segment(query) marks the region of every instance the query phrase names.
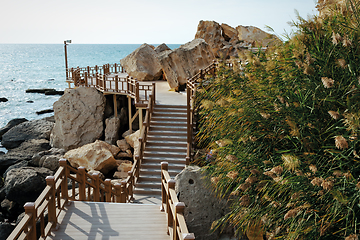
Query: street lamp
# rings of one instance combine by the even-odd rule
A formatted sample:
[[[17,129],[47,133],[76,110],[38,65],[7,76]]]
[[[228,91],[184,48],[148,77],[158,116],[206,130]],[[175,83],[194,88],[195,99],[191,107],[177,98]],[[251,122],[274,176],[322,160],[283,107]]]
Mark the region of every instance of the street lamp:
[[[72,40],[65,40],[64,42],[65,58],[66,75],[66,81],[67,81],[69,76],[68,75],[68,68],[67,53],[67,44],[72,42],[70,41]]]

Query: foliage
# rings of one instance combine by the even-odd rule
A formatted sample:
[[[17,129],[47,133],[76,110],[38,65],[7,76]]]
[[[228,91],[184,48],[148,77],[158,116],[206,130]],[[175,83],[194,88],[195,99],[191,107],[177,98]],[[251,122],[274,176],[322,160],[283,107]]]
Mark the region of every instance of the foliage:
[[[207,149],[202,162],[218,196],[229,199],[232,211],[216,223],[215,228],[225,228],[230,225],[236,229],[239,234],[251,226],[255,225],[262,229],[269,239],[357,239],[360,221],[360,184],[359,180],[360,168],[360,113],[359,109],[360,99],[360,31],[353,13],[335,13],[320,20],[317,16],[307,20],[300,18],[296,24],[298,31],[292,39],[274,49],[247,55],[242,64],[232,67],[220,66],[216,77],[205,80],[197,91],[197,99],[199,131],[197,135],[198,147]]]

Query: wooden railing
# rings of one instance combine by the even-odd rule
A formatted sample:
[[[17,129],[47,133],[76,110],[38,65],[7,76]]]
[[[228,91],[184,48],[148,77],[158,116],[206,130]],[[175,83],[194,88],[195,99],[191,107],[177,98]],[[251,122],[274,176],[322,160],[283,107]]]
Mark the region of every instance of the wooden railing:
[[[191,160],[192,160],[192,151],[194,142],[194,134],[193,132],[196,126],[196,122],[194,118],[195,109],[194,108],[194,103],[196,94],[196,90],[198,85],[199,80],[204,80],[205,76],[210,74],[215,75],[218,64],[215,60],[210,65],[203,69],[200,69],[199,72],[192,77],[187,79],[187,150],[186,165],[189,165]]]
[[[161,162],[161,178],[162,200],[162,211],[166,212],[168,227],[168,233],[172,240],[176,240],[195,239],[194,233],[189,233],[185,220],[184,215],[184,211],[185,205],[183,202],[179,202],[177,195],[175,191],[175,181],[171,179],[171,178],[168,172],[168,162]]]
[[[133,165],[131,171],[128,172],[128,176],[126,180],[125,179],[126,187],[127,192],[126,190],[127,195],[126,197],[130,202],[133,198],[133,190],[137,181],[139,177],[141,165],[143,160],[143,153],[146,145],[148,132],[150,127],[150,123],[155,103],[155,83],[153,83],[152,88],[152,92],[149,96],[149,98],[148,105],[146,109],[145,120],[144,120],[142,128],[140,129],[139,146],[138,153],[135,157]]]
[[[152,90],[152,84],[150,83],[139,82],[138,80],[128,76],[125,71],[120,64],[105,64],[107,65],[100,66],[80,68],[80,67],[68,69],[68,77],[67,81],[69,85],[69,88],[82,86],[89,87],[93,87],[97,89],[102,92],[111,93],[122,94],[127,95],[135,99],[135,106],[140,107],[146,107],[149,101],[149,96]]]
[[[51,230],[56,229],[59,215],[62,210],[69,201],[69,200],[76,201],[114,202],[121,203],[128,202],[132,193],[130,176],[125,180],[112,186],[110,179],[103,180],[99,178],[99,174],[95,174],[91,175],[86,172],[84,167],[80,167],[76,169],[68,165],[66,159],[61,159],[59,168],[54,176],[47,176],[46,181],[47,185],[35,202],[29,202],[24,205],[25,211],[25,215],[7,239],[8,240],[20,240],[25,239],[29,240],[44,239],[51,234]],[[37,232],[36,223],[40,221],[40,232]],[[77,190],[76,185],[78,185],[78,193]]]

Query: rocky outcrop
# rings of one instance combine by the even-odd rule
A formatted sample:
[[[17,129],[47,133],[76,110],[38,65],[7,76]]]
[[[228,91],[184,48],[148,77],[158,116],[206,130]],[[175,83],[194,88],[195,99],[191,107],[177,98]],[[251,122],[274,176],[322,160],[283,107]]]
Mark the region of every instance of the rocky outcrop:
[[[46,183],[45,177],[53,175],[52,171],[46,168],[24,167],[13,169],[6,173],[5,184],[1,191],[4,191],[5,195],[8,200],[16,202],[22,206],[27,202],[34,202],[45,187]]]
[[[50,143],[52,147],[61,148],[68,150],[76,148],[95,141],[95,140],[100,139],[103,134],[103,120],[105,105],[105,98],[102,93],[98,92],[95,88],[80,87],[75,89],[66,89],[65,94],[57,101],[53,104],[55,120],[56,122],[50,137]]]
[[[136,131],[136,132],[129,135],[125,137],[126,142],[134,149],[133,155],[135,159],[135,156],[139,155],[139,144],[140,144],[139,140],[140,134],[140,130]]]
[[[51,150],[43,151],[39,152],[33,156],[30,162],[34,166],[42,167],[47,168],[53,171],[56,171],[59,167],[59,160],[62,159],[66,151],[64,149],[54,148],[49,149]]]
[[[21,123],[28,121],[27,119],[23,118],[16,118],[18,119],[13,119],[8,122],[6,126],[0,129],[0,139],[1,139],[3,134],[4,134],[8,131],[13,127]]]
[[[133,52],[124,58],[120,60],[121,65],[125,68],[127,73],[132,77],[137,79],[140,81],[148,81],[159,80],[162,75],[162,72],[154,47],[147,44],[143,44],[137,49]]]
[[[73,167],[77,168],[81,166],[86,168],[88,171],[95,170],[101,171],[105,175],[111,170],[112,170],[118,166],[114,157],[121,150],[115,146],[110,145],[103,141],[98,140],[93,143],[87,144],[79,148],[68,151],[64,156],[69,162]]]
[[[105,142],[107,142],[109,144],[114,145],[119,138],[119,133],[121,125],[120,124],[120,119],[116,117],[112,117],[107,119],[106,118],[105,125],[106,125],[105,130]]]
[[[226,201],[218,199],[211,190],[207,186],[203,179],[203,175],[200,168],[196,166],[188,166],[179,174],[175,178],[176,184],[175,189],[179,196],[179,201],[184,202],[186,206],[184,213],[185,218],[189,231],[195,234],[197,240],[215,240],[219,238],[220,232],[218,231],[212,232],[210,231],[213,221],[217,220],[226,214],[227,210],[226,205]]]
[[[242,26],[240,25],[234,28],[226,24],[220,24],[214,21],[199,21],[198,28],[194,39],[204,39],[210,46],[213,53],[215,57],[219,58],[223,58],[238,57],[238,52],[250,48],[248,47],[271,46],[277,44],[281,42],[275,35],[267,33],[263,31],[256,27],[250,26]]]
[[[113,177],[117,179],[126,179],[128,176],[128,172],[131,171],[133,165],[131,161],[127,160],[117,160],[117,164],[118,164],[117,170],[114,174]]]
[[[26,121],[17,125],[6,132],[2,137],[2,144],[5,148],[10,149],[18,147],[22,142],[33,139],[45,139],[50,140],[50,134],[53,128],[54,123],[42,119],[40,120]]]
[[[9,150],[6,154],[0,155],[0,173],[4,172],[8,167],[19,162],[24,161],[29,161],[32,159],[33,155],[39,152],[44,151],[50,149],[49,141],[45,139],[32,139],[22,143],[19,147],[12,149]]]
[[[167,51],[161,52],[158,56],[165,78],[169,84],[170,88],[176,88],[180,85],[186,84],[187,78],[191,77],[197,73],[201,69],[206,67],[211,64],[214,59],[210,46],[202,39],[196,39],[188,43],[187,43],[172,51]]]
[[[158,54],[164,51],[171,50],[165,43],[163,43],[159,45],[154,49],[157,54]]]
[[[198,25],[197,31],[195,37],[195,39],[204,39],[209,45],[210,46],[213,53],[216,57],[220,57],[218,55],[219,50],[224,46],[225,39],[222,35],[222,29],[218,22],[212,21],[200,21]]]

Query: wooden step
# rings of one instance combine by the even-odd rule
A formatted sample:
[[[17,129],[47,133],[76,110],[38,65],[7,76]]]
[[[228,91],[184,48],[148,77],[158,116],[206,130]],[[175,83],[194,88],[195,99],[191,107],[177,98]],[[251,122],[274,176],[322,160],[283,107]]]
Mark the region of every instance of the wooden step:
[[[150,124],[150,128],[149,131],[174,131],[183,132],[187,132],[187,126],[167,126],[155,125],[151,126]]]
[[[163,117],[180,118],[186,118],[187,116],[187,114],[185,113],[179,112],[181,113],[177,112],[160,112],[154,111],[152,115],[152,117]]]
[[[182,171],[185,167],[185,162],[183,163],[169,163],[168,165],[168,169],[171,170],[178,170]],[[159,163],[155,162],[145,162],[142,164],[142,168],[147,169],[158,169],[159,167]]]
[[[138,188],[156,189],[161,189],[161,182],[155,182],[147,181],[143,181],[141,182],[137,182],[135,187]]]
[[[164,145],[152,146],[148,144],[147,143],[145,151],[150,151],[163,152],[174,152],[183,153],[187,153],[187,149],[185,145],[185,147],[172,146]]]
[[[185,159],[187,155],[186,153],[162,152],[144,151],[144,157],[158,157],[163,159],[172,158],[183,158]]]
[[[187,106],[185,105],[155,105],[154,109],[169,108],[185,109],[187,109]]]
[[[187,122],[185,121],[167,121],[159,120],[159,119],[157,120],[151,119],[150,124],[150,126],[158,126],[156,125],[165,126],[174,126],[183,127],[187,127]]]
[[[143,163],[152,162],[150,163],[155,163],[159,164],[159,169],[160,167],[161,162],[168,162],[170,164],[186,164],[186,159],[184,158],[168,158],[164,159],[164,158],[153,157],[145,156],[143,159]]]
[[[156,135],[152,135],[150,132],[148,136],[147,135],[147,140],[150,141],[164,141],[175,142],[179,142],[186,143],[187,141],[187,136],[166,136]]]
[[[134,194],[149,195],[161,195],[161,187],[160,189],[156,189],[144,188],[136,187],[133,192]]]
[[[165,136],[187,136],[187,132],[183,131],[149,131],[148,135],[152,135]]]
[[[185,142],[174,142],[176,141],[171,142],[164,140],[158,140],[160,141],[152,140],[148,140],[146,144],[146,147],[158,146],[171,147],[178,147],[187,148],[187,143]]]
[[[167,108],[163,107],[165,108],[154,108],[153,112],[155,113],[166,112],[166,113],[171,112],[176,113],[174,112],[179,113],[187,113],[187,109],[185,108],[169,108],[165,107]]]

